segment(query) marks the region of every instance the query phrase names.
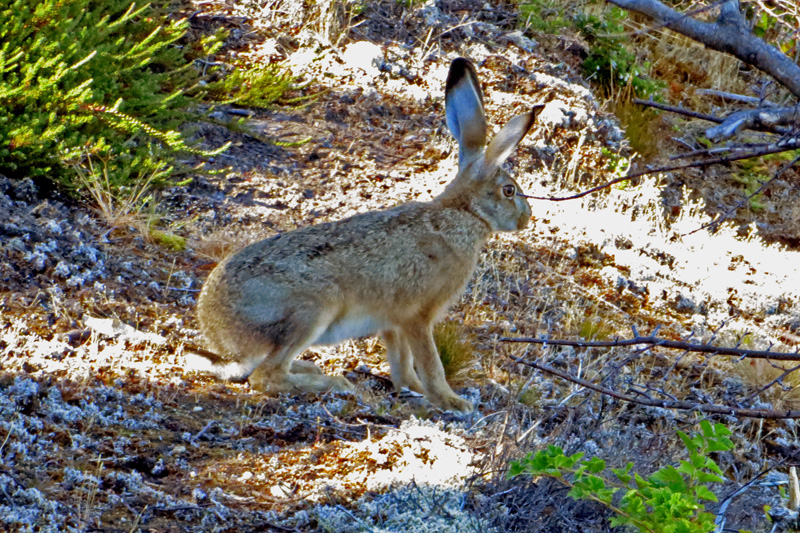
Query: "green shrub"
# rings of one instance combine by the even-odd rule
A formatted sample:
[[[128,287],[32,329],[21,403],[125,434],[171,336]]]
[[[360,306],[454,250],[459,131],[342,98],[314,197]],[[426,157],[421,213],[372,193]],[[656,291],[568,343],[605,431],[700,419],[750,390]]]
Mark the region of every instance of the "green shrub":
[[[572,488],[569,493],[572,498],[593,500],[607,506],[618,515],[611,520],[611,526],[630,525],[643,532],[662,533],[706,533],[714,530],[714,515],[705,511],[704,501],[716,502],[717,498],[710,488],[710,484],[723,482],[721,469],[709,456],[710,453],[731,450],[734,443],[728,438],[731,433],[725,426],[702,421],[700,425],[701,433],[690,436],[678,430],[678,435],[688,450],[689,461],[681,460],[679,467],[665,466],[646,478],[632,471],[633,463],[629,463],[623,468],[611,470],[616,480],[602,475],[606,468],[605,462],[599,458],[583,459],[583,453],[566,456],[561,448],[554,446],[511,463],[508,476],[512,478],[523,474],[552,477]],[[615,494],[621,491],[623,496],[615,499]]]
[[[611,94],[622,88],[630,87],[636,96],[649,97],[662,88],[663,84],[647,77],[648,63],[640,64],[635,54],[626,47],[625,27],[623,23],[627,18],[627,11],[614,6],[600,17],[584,13],[577,14],[574,24],[589,45],[589,53],[583,63],[583,69],[586,76],[601,87],[607,94]]]
[[[0,11],[0,172],[11,177],[45,177],[72,191],[82,186],[73,167],[88,169],[90,160],[103,162],[110,188],[115,189],[157,175],[162,182],[176,175],[177,157],[189,153],[213,155],[226,147],[206,153],[187,143],[187,133],[178,129],[185,123],[197,120],[196,105],[208,95],[193,61],[214,54],[221,46],[224,32],[191,41],[187,35],[188,21],[171,11],[171,0],[155,0],[150,4],[140,6],[128,0],[10,0]],[[215,82],[212,87],[229,84],[228,100],[264,103],[253,96],[268,93],[271,102],[288,88],[287,76],[277,76],[281,84],[271,86],[263,80],[276,81],[276,70],[272,68],[269,77],[235,71],[230,81]]]
[[[235,103],[248,106],[267,107],[278,101],[294,84],[294,78],[276,65],[267,65],[250,68],[237,68],[228,75],[218,81],[209,84],[204,88],[207,99],[220,103]]]
[[[538,32],[554,34],[573,25],[566,13],[565,3],[561,0],[527,0],[519,4],[520,14],[520,23],[525,25]]]

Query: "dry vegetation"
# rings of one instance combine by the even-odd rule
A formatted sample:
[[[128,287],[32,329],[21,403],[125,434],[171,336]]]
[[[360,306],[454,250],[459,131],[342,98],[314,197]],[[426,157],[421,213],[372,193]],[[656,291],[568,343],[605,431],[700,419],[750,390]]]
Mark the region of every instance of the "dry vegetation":
[[[0,178],[0,325],[0,531],[553,531],[606,531],[610,512],[599,504],[572,501],[560,485],[545,480],[503,479],[510,460],[551,444],[601,457],[616,468],[631,460],[642,474],[684,458],[676,430],[690,431],[701,418],[724,422],[734,433],[735,450],[714,457],[726,475],[720,501],[754,480],[725,510],[728,529],[772,530],[762,507],[784,505],[778,486],[798,459],[797,426],[793,420],[760,420],[636,406],[520,365],[512,357],[535,360],[628,394],[766,409],[798,409],[797,378],[774,362],[676,352],[654,347],[590,349],[503,343],[503,335],[600,340],[631,336],[631,327],[666,338],[789,352],[800,342],[800,287],[797,280],[797,170],[791,170],[757,209],[742,209],[713,232],[695,230],[742,199],[747,190],[742,164],[651,176],[571,202],[532,201],[535,221],[527,231],[492,239],[471,283],[440,330],[440,350],[451,354],[450,375],[461,394],[477,404],[471,416],[437,412],[419,398],[391,393],[383,349],[373,338],[308,351],[304,356],[359,383],[354,396],[269,398],[185,369],[185,347],[202,344],[192,312],[197,291],[216,261],[254,240],[293,228],[437,194],[452,177],[456,150],[444,127],[442,89],[449,61],[460,54],[474,59],[484,80],[490,124],[497,125],[537,102],[548,101],[540,122],[512,161],[520,185],[536,196],[563,196],[615,178],[627,163],[667,157],[697,138],[698,124],[631,106],[625,87],[600,97],[583,78],[579,64],[588,46],[576,31],[518,33],[517,8],[502,2],[488,8],[473,1],[337,3],[197,2],[196,29],[223,24],[232,32],[224,60],[283,63],[305,84],[296,93],[316,96],[299,107],[249,110],[254,136],[205,123],[196,132],[213,147],[232,140],[232,148],[207,164],[221,173],[161,193],[157,210],[163,226],[188,244],[182,251],[151,237],[133,190],[129,209],[98,191],[95,208],[79,205],[25,182]],[[665,80],[664,96],[673,104],[710,105],[701,88],[746,93],[759,79],[739,63],[660,30],[636,36],[640,53],[649,52],[650,74]],[[217,121],[240,117],[223,105],[211,111]],[[749,168],[767,174],[781,162],[767,160]],[[261,142],[259,138],[309,142],[287,147]],[[643,23],[634,16],[625,23],[636,33]]]

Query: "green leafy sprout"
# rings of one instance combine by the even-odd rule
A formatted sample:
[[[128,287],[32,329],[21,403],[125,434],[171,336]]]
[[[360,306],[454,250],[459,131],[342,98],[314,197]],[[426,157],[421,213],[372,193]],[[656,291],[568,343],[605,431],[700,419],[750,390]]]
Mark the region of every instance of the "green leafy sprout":
[[[610,522],[611,526],[629,525],[647,533],[706,533],[714,530],[714,515],[706,511],[703,503],[719,501],[710,486],[725,481],[721,470],[709,454],[731,450],[734,445],[730,438],[731,433],[724,425],[701,421],[699,433],[690,436],[681,431],[676,432],[688,451],[688,460],[681,460],[678,467],[664,466],[646,478],[633,471],[633,463],[629,462],[622,468],[610,468],[612,475],[606,474],[606,461],[596,457],[585,459],[583,452],[567,456],[560,447],[552,446],[510,464],[508,478],[524,475],[551,477],[570,487],[569,496],[577,500],[593,500],[611,509],[616,515]]]

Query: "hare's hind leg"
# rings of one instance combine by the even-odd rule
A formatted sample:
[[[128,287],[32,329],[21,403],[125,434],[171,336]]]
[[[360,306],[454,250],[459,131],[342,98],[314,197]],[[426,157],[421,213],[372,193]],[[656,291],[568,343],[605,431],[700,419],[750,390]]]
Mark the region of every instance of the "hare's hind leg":
[[[289,392],[298,392],[321,393],[332,391],[344,392],[353,390],[353,385],[343,377],[336,377],[325,375],[312,363],[304,361],[297,361],[293,359],[313,343],[326,329],[330,321],[317,311],[304,312],[296,310],[288,313],[281,320],[272,324],[265,324],[259,329],[264,332],[273,348],[270,352],[248,378],[251,387],[257,390],[270,393]]]
[[[400,332],[395,330],[386,330],[381,333],[387,352],[387,357],[390,369],[392,379],[395,389],[399,391],[406,386],[409,390],[423,394],[425,390],[414,369],[413,359],[411,351],[407,342]]]
[[[473,408],[471,404],[453,392],[446,380],[444,370],[433,337],[433,328],[431,323],[416,323],[403,328],[402,334],[409,346],[415,363],[417,373],[424,386],[426,397],[431,403],[445,410],[455,410],[469,413]]]

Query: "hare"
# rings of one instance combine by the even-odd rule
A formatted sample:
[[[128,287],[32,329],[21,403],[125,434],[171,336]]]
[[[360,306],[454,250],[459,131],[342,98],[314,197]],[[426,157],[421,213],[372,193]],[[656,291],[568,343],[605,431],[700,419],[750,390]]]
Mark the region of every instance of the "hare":
[[[272,393],[298,391],[315,393],[352,390],[352,384],[343,377],[325,376],[314,363],[293,360],[306,348],[379,333],[385,343],[393,386],[422,393],[432,404],[446,410],[471,411],[472,405],[450,389],[433,338],[433,324],[462,292],[475,267],[482,246],[494,232],[520,230],[528,224],[532,210],[516,182],[499,169],[531,127],[543,105],[512,119],[488,145],[482,93],[474,66],[464,58],[456,58],[451,65],[445,87],[447,125],[459,144],[458,174],[442,194],[429,202],[411,202],[381,211],[368,212],[335,222],[318,224],[274,236],[251,245],[222,261],[210,274],[200,294],[197,309],[200,327],[212,352],[218,355],[213,370],[220,378],[247,379],[252,389]]]

